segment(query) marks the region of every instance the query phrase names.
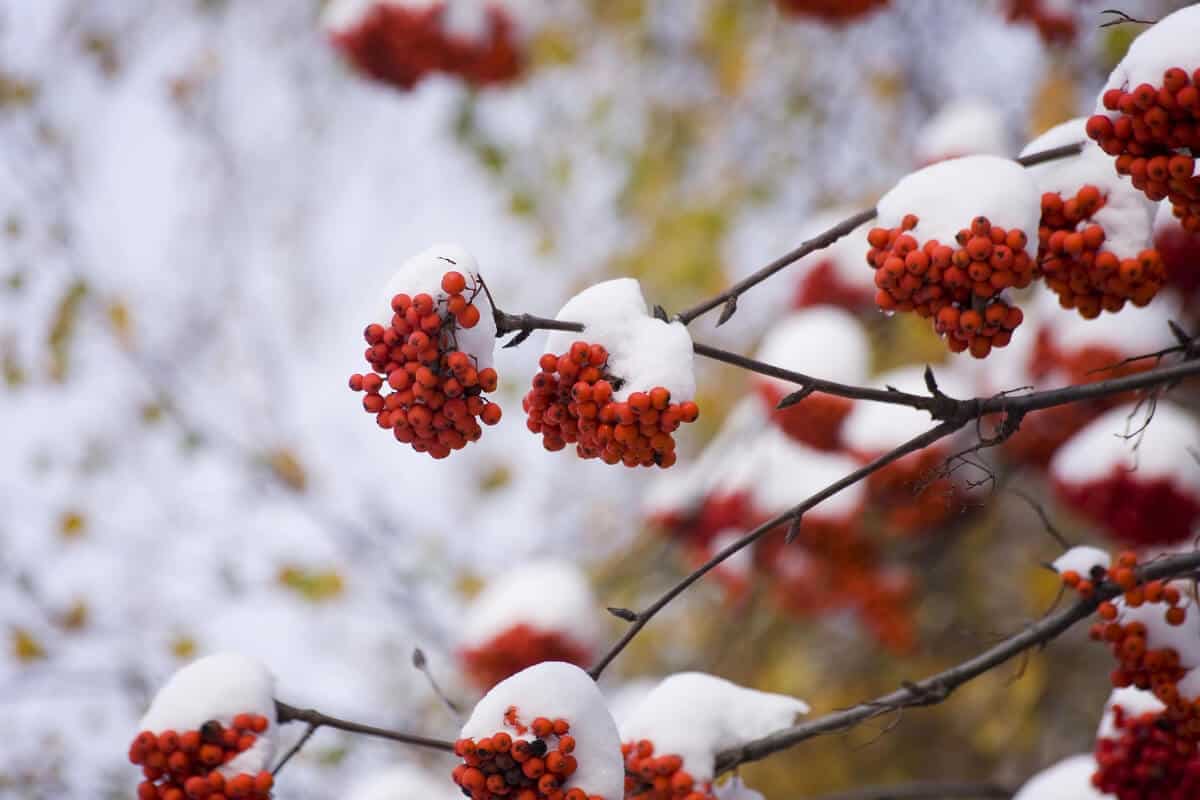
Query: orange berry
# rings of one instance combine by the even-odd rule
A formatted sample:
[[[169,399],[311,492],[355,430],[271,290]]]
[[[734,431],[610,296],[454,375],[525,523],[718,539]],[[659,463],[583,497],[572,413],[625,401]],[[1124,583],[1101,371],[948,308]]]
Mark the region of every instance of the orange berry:
[[[448,271],[443,276],[441,282],[441,287],[444,292],[451,295],[462,293],[466,288],[466,279],[459,271]]]

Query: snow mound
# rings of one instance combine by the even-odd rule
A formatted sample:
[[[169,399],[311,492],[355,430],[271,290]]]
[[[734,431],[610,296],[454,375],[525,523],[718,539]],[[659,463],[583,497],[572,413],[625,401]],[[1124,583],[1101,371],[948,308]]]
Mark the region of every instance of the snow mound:
[[[200,729],[206,722],[214,720],[227,727],[232,726],[233,718],[239,714],[256,714],[265,717],[269,724],[267,730],[256,738],[255,744],[218,769],[226,778],[243,772],[253,774],[268,768],[274,752],[277,734],[274,693],[276,679],[267,668],[255,659],[232,652],[216,654],[201,658],[176,671],[155,696],[148,710],[139,723],[137,730],[158,733],[168,730],[179,732]]]
[[[921,242],[933,239],[953,247],[958,231],[969,226],[976,216],[985,216],[995,226],[1023,231],[1028,237],[1026,252],[1035,259],[1040,215],[1040,194],[1031,176],[1017,162],[994,156],[979,155],[946,160],[918,170],[901,179],[878,203],[877,225],[887,228],[898,228],[906,215],[914,214],[920,219],[911,234]]]
[[[602,344],[609,352],[608,371],[625,381],[623,387],[614,393],[614,400],[625,401],[634,391],[648,391],[656,387],[665,387],[670,393],[672,403],[693,400],[696,390],[693,363],[692,341],[686,327],[680,322],[664,322],[650,315],[638,281],[631,278],[621,278],[594,284],[572,297],[557,314],[557,319],[583,323],[584,332],[551,331],[545,352],[561,355],[576,341]]]
[[[922,164],[929,164],[946,159],[970,155],[1008,156],[1011,152],[1011,143],[1004,118],[995,105],[969,100],[958,100],[945,105],[919,129],[915,150],[916,160]]]
[[[873,456],[881,454],[930,429],[934,425],[928,412],[900,405],[871,402],[855,403],[853,409],[843,424],[842,438],[847,447],[858,453]],[[871,385],[881,388],[891,387],[903,392],[922,395],[929,394],[924,382],[924,366],[905,366],[879,375],[870,381]],[[948,370],[934,372],[940,390],[951,397],[966,398],[973,395],[972,387],[955,372]]]
[[[742,780],[740,776],[735,775],[723,784],[714,787],[713,793],[717,800],[766,800],[763,794],[747,786]]]
[[[519,718],[526,724],[537,717],[562,718],[569,722],[571,735],[578,743],[573,754],[578,762],[577,770],[564,785],[564,791],[577,786],[590,794],[601,795],[607,799],[624,797],[624,764],[616,725],[596,684],[586,672],[576,666],[562,662],[544,662],[524,670],[497,684],[478,702],[461,731],[460,737],[476,739],[505,730],[515,739],[532,740],[532,734],[521,735],[505,724],[505,715],[510,707],[516,707]]]
[[[1200,424],[1191,415],[1172,403],[1159,401],[1154,409],[1153,416],[1142,432],[1132,438],[1125,437],[1142,427],[1146,409],[1137,409],[1131,404],[1114,408],[1095,420],[1069,440],[1054,457],[1050,466],[1052,476],[1065,485],[1080,485],[1107,479],[1115,468],[1127,469],[1134,480],[1167,479],[1200,498],[1200,465],[1193,454],[1200,449]]]
[[[861,383],[868,374],[870,357],[869,342],[859,321],[851,313],[832,307],[817,307],[791,314],[778,322],[768,331],[757,351],[757,358],[774,366],[841,383]],[[794,391],[798,386],[791,382],[756,374],[755,379],[776,384],[785,391]],[[865,260],[866,249],[860,254],[863,272],[871,275]]]
[[[797,442],[778,429],[767,428],[751,451],[742,456],[746,463],[746,484],[750,491],[752,504],[757,511],[768,514],[778,514],[792,507],[858,469],[859,463],[849,455],[816,450]],[[866,483],[859,481],[820,503],[805,513],[806,518],[844,521],[854,517],[866,503]]]
[[[1128,716],[1139,716],[1144,713],[1158,713],[1165,710],[1165,706],[1157,699],[1151,691],[1138,689],[1134,687],[1118,688],[1112,692],[1107,700],[1100,724],[1097,731],[1097,738],[1112,738],[1118,735],[1118,731],[1115,727],[1113,709],[1118,704]]]
[[[1061,308],[1055,294],[1049,291],[1035,292],[1034,306],[1038,309],[1037,319],[1042,328],[1050,332],[1053,343],[1059,350],[1078,351],[1088,347],[1105,347],[1125,357],[1130,357],[1154,352],[1178,343],[1168,327],[1169,320],[1179,318],[1180,304],[1177,297],[1163,292],[1151,305],[1140,307],[1129,304],[1118,314],[1103,314],[1092,320],[1083,319],[1076,311]]]
[[[1072,571],[1085,578],[1091,575],[1093,568],[1098,567],[1106,570],[1111,565],[1111,555],[1105,550],[1090,546],[1074,546],[1052,562],[1052,566],[1057,573],[1061,574],[1065,572]]]
[[[442,243],[434,245],[407,259],[389,281],[385,291],[385,321],[392,318],[391,299],[395,294],[406,293],[414,297],[420,293],[427,293],[436,301],[447,296],[441,288],[442,278],[447,271],[459,271],[467,280],[468,291],[464,294],[470,301],[472,284],[479,280],[479,268],[476,260],[465,248],[457,244]],[[473,328],[456,330],[457,349],[475,357],[477,370],[493,367],[496,329],[492,306],[485,294],[481,292],[473,299],[480,312],[480,320]]]
[[[621,730],[622,741],[651,740],[658,755],[676,754],[682,758],[685,768],[697,782],[712,781],[716,754],[725,749],[736,747],[791,725],[797,715],[807,713],[810,707],[802,701],[791,697],[752,690],[714,676],[697,672],[684,672],[665,678],[649,695]]]
[[[438,776],[411,765],[400,765],[372,774],[352,785],[347,795],[347,800],[413,800],[417,798],[424,800],[460,800],[463,796],[460,789],[446,776]]]
[[[1094,756],[1090,754],[1078,754],[1067,758],[1036,774],[1024,784],[1012,800],[1103,800],[1108,796],[1102,794],[1094,788],[1091,782],[1091,776],[1098,768]]]
[[[1157,204],[1149,200],[1143,192],[1135,188],[1129,179],[1121,176],[1113,169],[1111,157],[1086,136],[1086,118],[1080,117],[1060,124],[1030,142],[1022,151],[1022,155],[1079,142],[1085,143],[1080,155],[1047,162],[1028,168],[1029,174],[1033,176],[1039,192],[1054,192],[1066,199],[1073,197],[1085,185],[1095,185],[1105,198],[1105,204],[1087,221],[1082,221],[1076,229],[1081,229],[1092,223],[1102,225],[1106,235],[1103,249],[1110,251],[1122,259],[1135,257],[1143,250],[1151,246]]]
[[[524,623],[539,631],[563,633],[587,648],[596,647],[600,636],[598,605],[586,576],[576,565],[564,561],[538,560],[525,563],[505,571],[485,587],[472,602],[467,610],[462,644],[467,647],[479,647],[517,624]]]
[[[1165,70],[1178,66],[1190,72],[1200,65],[1195,44],[1200,40],[1200,5],[1192,5],[1165,16],[1134,39],[1126,54],[1110,75],[1106,84],[1097,97],[1095,113],[1115,118],[1119,112],[1107,110],[1103,104],[1103,94],[1111,88],[1128,90],[1144,83],[1157,87],[1161,85]]]

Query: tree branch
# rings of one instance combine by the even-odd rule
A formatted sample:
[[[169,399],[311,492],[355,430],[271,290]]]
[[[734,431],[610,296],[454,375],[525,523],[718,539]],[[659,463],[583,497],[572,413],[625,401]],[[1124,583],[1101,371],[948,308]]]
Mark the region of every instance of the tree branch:
[[[673,586],[644,610],[634,615],[633,622],[622,637],[588,672],[596,680],[604,670],[654,616],[674,599],[702,577],[725,560],[787,522],[800,519],[804,513],[825,500],[907,454],[924,448],[960,429],[966,423],[957,421],[945,421],[849,474],[785,512],[764,523],[718,552],[706,562]]]
[[[432,738],[354,722],[329,716],[313,709],[299,709],[276,699],[276,711],[278,722],[282,724],[295,721],[305,722],[314,728],[324,727],[332,728],[352,733],[387,739],[393,741],[448,752],[454,752],[454,742]],[[303,744],[311,734],[310,730],[299,744]]]
[[[1093,613],[1100,602],[1120,595],[1123,590],[1111,581],[1097,586],[1093,596],[1036,622],[1014,635],[968,660],[916,683],[910,683],[887,695],[799,724],[718,754],[716,768],[718,773],[730,770],[741,764],[758,760],[820,735],[849,729],[862,722],[903,708],[935,705],[944,701],[960,686],[1035,646],[1047,643]],[[1161,558],[1138,569],[1139,580],[1145,581],[1178,576],[1200,568],[1200,551]]]
[[[1012,787],[992,782],[938,781],[922,781],[888,786],[871,786],[819,796],[811,800],[1007,800],[1013,796],[1016,790]]]

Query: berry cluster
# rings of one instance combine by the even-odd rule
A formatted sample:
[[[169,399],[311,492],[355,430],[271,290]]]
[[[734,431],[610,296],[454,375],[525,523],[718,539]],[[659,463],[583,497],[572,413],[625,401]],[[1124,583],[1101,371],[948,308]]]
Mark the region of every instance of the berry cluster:
[[[1200,765],[1195,738],[1181,733],[1177,726],[1163,714],[1150,712],[1130,716],[1119,704],[1112,707],[1115,736],[1098,738],[1095,750],[1097,769],[1091,779],[1096,789],[1119,800],[1182,800],[1200,795]]]
[[[269,721],[261,715],[241,714],[235,716],[229,728],[214,720],[207,722],[198,730],[180,732],[169,730],[156,734],[147,730],[139,733],[130,746],[129,759],[133,764],[141,766],[145,779],[137,788],[137,800],[222,800],[226,799],[268,800],[274,782],[271,773],[264,771],[254,775],[243,773],[228,778],[217,770],[254,745],[259,735],[266,731]]]
[[[1191,75],[1183,69],[1175,67],[1165,70],[1161,87],[1143,83],[1127,91],[1120,88],[1108,89],[1102,96],[1103,107],[1116,114],[1115,119],[1102,114],[1093,115],[1087,122],[1087,135],[1094,140],[1110,155],[1115,156],[1117,173],[1130,176],[1133,185],[1155,202],[1168,198],[1184,229],[1193,232],[1200,231],[1200,177],[1195,176],[1194,155],[1200,148],[1200,69]]]
[[[560,632],[536,629],[523,622],[509,628],[483,645],[463,650],[461,655],[467,672],[477,685],[486,689],[530,666],[547,661],[560,661],[582,666],[588,662],[590,655],[589,650]]]
[[[515,46],[513,25],[506,11],[497,5],[487,5],[487,37],[478,41],[447,33],[444,23],[446,4],[438,2],[425,7],[389,2],[376,2],[353,27],[333,34],[334,43],[359,70],[377,80],[405,90],[413,89],[425,76],[439,72],[458,76],[471,85],[484,86],[512,82],[521,73],[521,60]]]
[[[711,782],[698,784],[688,772],[683,769],[683,759],[678,755],[672,754],[655,756],[653,742],[644,739],[639,741],[622,743],[622,751],[625,761],[625,797],[629,800],[714,800]]]
[[[956,235],[957,248],[930,239],[922,245],[909,232],[918,225],[918,217],[908,214],[897,229],[875,228],[867,235],[871,248],[866,258],[875,271],[876,303],[884,311],[915,311],[920,317],[933,319],[936,332],[945,336],[949,349],[954,352],[969,350],[977,359],[987,356],[993,347],[1005,347],[1024,318],[1022,312],[999,296],[1004,289],[1028,287],[1034,276],[1035,264],[1025,251],[1027,238],[1024,232],[993,226],[986,217],[978,217]]]
[[[493,426],[501,419],[501,407],[481,396],[497,389],[497,373],[491,366],[478,371],[474,357],[458,349],[455,331],[475,327],[481,314],[474,301],[481,288],[477,283],[469,288],[463,274],[452,270],[444,275],[440,284],[445,295],[416,294],[415,298],[401,292],[392,298],[393,315],[389,326],[369,324],[363,333],[368,346],[364,355],[374,372],[350,376],[349,385],[353,391],[364,391],[363,408],[374,415],[379,427],[392,430],[396,440],[439,459],[479,439],[483,432],[478,422]],[[384,395],[384,386],[392,390]]]
[[[778,404],[792,387],[786,391],[773,381],[755,380],[754,387],[766,407],[770,409],[771,421],[793,439],[816,449],[824,451],[838,450],[842,443],[841,431],[843,423],[853,408],[853,400],[817,392],[790,406],[778,408]]]
[[[778,7],[786,14],[819,18],[831,22],[842,22],[859,17],[887,5],[888,0],[776,0]]]
[[[517,718],[517,708],[510,707],[505,716],[505,724],[515,730],[518,736],[533,735],[532,739],[515,738],[504,730],[480,739],[463,738],[455,741],[455,754],[464,760],[452,771],[453,780],[471,800],[497,800],[511,795],[516,800],[604,800],[596,795],[589,795],[581,788],[562,789],[579,765],[572,754],[576,745],[575,738],[569,735],[570,725],[565,719],[535,718],[528,727]]]
[[[1069,44],[1075,39],[1077,32],[1076,20],[1072,14],[1059,11],[1052,7],[1047,7],[1045,0],[1008,0],[1008,19],[1012,22],[1032,22],[1042,39],[1049,43]]]
[[[551,451],[561,450],[569,443],[574,443],[579,457],[587,459],[598,458],[609,464],[623,463],[627,467],[648,466],[671,467],[676,461],[674,432],[681,424],[695,421],[700,411],[692,400],[672,404],[669,390],[661,387],[631,393],[625,401],[614,400],[614,392],[620,389],[623,381],[607,373],[608,352],[602,345],[576,341],[563,355],[545,354],[540,359],[540,371],[532,380],[532,387],[523,400],[529,430],[542,435],[544,448]]]
[[[1106,202],[1097,186],[1085,185],[1071,198],[1064,200],[1058,193],[1048,192],[1042,195],[1038,261],[1047,284],[1058,296],[1063,307],[1076,309],[1085,319],[1095,318],[1101,311],[1118,312],[1129,300],[1139,307],[1148,304],[1160,290],[1165,279],[1165,269],[1159,254],[1153,249],[1142,250],[1136,258],[1119,259],[1114,253],[1101,249],[1106,237],[1103,227],[1095,223],[1084,225]]]

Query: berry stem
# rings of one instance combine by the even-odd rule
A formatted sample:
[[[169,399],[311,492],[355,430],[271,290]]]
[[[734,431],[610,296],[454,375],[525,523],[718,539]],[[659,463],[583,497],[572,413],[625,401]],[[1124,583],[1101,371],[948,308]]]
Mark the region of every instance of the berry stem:
[[[968,660],[916,683],[909,683],[882,697],[799,724],[718,754],[717,773],[726,772],[744,763],[758,760],[817,736],[849,729],[861,722],[909,707],[936,705],[945,700],[960,686],[1006,662],[1026,650],[1049,642],[1082,620],[1092,615],[1100,603],[1122,594],[1124,590],[1117,584],[1107,581],[1097,586],[1092,596],[1054,614],[1043,617],[1014,635]],[[1161,558],[1136,570],[1139,582],[1180,576],[1200,568],[1200,551]]]

